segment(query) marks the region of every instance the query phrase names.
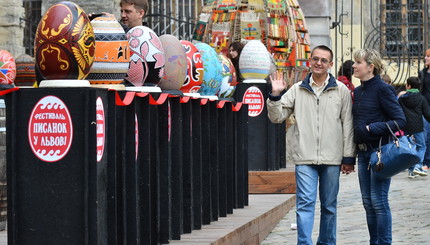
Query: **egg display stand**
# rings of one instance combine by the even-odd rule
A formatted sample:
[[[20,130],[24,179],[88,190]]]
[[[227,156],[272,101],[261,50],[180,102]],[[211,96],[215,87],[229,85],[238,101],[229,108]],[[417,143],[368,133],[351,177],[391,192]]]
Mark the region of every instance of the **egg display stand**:
[[[125,89],[123,90],[137,92],[154,93],[158,93],[162,92],[161,88],[156,86],[139,86],[141,87],[136,86],[133,86],[129,87],[125,87]]]
[[[125,88],[126,88],[124,84],[90,84],[91,87],[96,88],[101,88],[117,90],[125,90]]]
[[[267,81],[263,79],[246,79],[242,82],[245,83],[267,83]]]
[[[39,85],[40,88],[47,87],[90,87],[90,84],[88,80],[79,80],[67,79],[64,79],[60,80],[42,80]]]

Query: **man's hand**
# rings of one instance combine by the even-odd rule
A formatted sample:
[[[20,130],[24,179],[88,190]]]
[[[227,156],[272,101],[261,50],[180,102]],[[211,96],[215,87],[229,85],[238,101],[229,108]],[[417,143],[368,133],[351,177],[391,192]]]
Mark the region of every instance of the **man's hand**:
[[[283,76],[282,72],[276,71],[276,72],[271,75],[270,74],[270,79],[272,86],[272,91],[271,95],[274,96],[278,96],[287,88],[287,84],[283,78]]]
[[[344,174],[348,175],[349,174],[353,172],[355,172],[354,167],[354,165],[352,164],[341,164],[341,173]]]

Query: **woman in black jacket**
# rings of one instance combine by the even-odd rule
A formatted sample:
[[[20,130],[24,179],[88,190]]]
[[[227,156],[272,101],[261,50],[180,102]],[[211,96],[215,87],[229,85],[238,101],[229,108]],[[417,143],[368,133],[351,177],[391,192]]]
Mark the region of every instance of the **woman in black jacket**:
[[[361,85],[354,90],[353,116],[354,132],[354,140],[358,147],[358,175],[363,204],[366,212],[367,224],[370,236],[370,244],[391,244],[392,240],[392,218],[388,200],[388,195],[391,179],[378,179],[369,168],[369,162],[371,153],[379,146],[379,142],[382,136],[382,143],[387,144],[390,133],[387,124],[393,129],[397,128],[396,123],[402,129],[406,124],[405,116],[398,102],[394,88],[383,81],[380,76],[383,69],[382,59],[377,51],[372,49],[361,49],[354,53],[355,62],[353,66],[354,72],[354,76],[361,80]]]

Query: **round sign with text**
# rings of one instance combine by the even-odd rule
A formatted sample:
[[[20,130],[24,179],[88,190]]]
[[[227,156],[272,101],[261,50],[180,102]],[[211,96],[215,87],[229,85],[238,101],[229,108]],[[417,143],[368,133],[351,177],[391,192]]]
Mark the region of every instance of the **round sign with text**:
[[[105,116],[103,103],[101,98],[99,96],[96,101],[96,140],[97,158],[97,162],[100,162],[103,156],[105,144]]]
[[[31,148],[34,154],[41,160],[47,162],[54,162],[63,158],[68,152],[71,146],[73,135],[73,129],[71,117],[68,109],[62,100],[55,96],[47,96],[38,101],[34,107],[29,120],[28,133],[28,137]]]
[[[258,87],[254,86],[251,86],[245,91],[242,102],[245,104],[248,104],[248,116],[252,117],[256,117],[261,114],[264,108],[264,97],[261,91]]]

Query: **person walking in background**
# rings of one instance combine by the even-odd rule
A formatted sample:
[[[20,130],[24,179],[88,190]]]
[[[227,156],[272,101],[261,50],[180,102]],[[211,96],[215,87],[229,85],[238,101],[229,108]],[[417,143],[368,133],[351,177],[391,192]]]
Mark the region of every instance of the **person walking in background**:
[[[272,89],[267,100],[268,116],[273,123],[280,123],[288,119],[293,112],[296,120],[294,130],[292,157],[295,165],[296,187],[296,216],[299,245],[311,245],[317,194],[318,190],[321,204],[321,213],[319,233],[317,244],[327,244],[332,245],[336,244],[337,197],[339,189],[339,180],[340,172],[348,174],[354,171],[355,157],[355,146],[353,142],[352,117],[351,111],[352,103],[349,90],[344,84],[336,80],[328,71],[333,66],[333,52],[326,46],[322,45],[314,48],[310,55],[311,72],[303,81],[293,84],[289,90],[281,72],[275,72],[270,78],[272,85]]]
[[[136,26],[140,26],[144,25],[143,23],[143,19],[147,13],[149,8],[149,5],[147,0],[122,0],[120,1],[121,13],[121,23],[128,27],[128,28],[129,29],[124,31],[126,32],[130,29]]]
[[[424,64],[424,68],[419,73],[419,77],[421,81],[421,86],[420,91],[421,93],[424,97],[429,105],[430,105],[430,72],[429,68],[430,64],[430,49],[425,50]],[[426,172],[429,168],[430,164],[430,124],[428,121],[424,121],[424,129],[426,137],[426,152],[424,156],[422,169]]]
[[[237,79],[239,83],[243,81],[243,79],[240,72],[239,65],[239,59],[242,51],[245,45],[246,44],[244,44],[240,42],[231,42],[229,46],[227,57],[231,60],[236,71]]]
[[[381,77],[382,80],[386,83],[391,85],[392,83],[391,77],[387,74],[382,74]]]
[[[352,82],[352,75],[353,71],[352,66],[354,62],[352,60],[348,60],[344,62],[343,63],[339,69],[337,76],[338,76],[337,79],[345,84],[350,91],[352,98],[354,98],[354,92],[353,92],[355,88]]]
[[[391,178],[383,179],[377,178],[369,167],[370,155],[379,147],[380,139],[384,145],[389,141],[390,132],[387,124],[393,129],[397,129],[396,123],[402,130],[406,125],[406,119],[402,109],[397,99],[393,86],[387,84],[381,79],[380,74],[383,70],[383,64],[379,53],[373,49],[361,49],[354,52],[354,76],[361,80],[361,85],[357,87],[354,92],[355,95],[353,107],[354,140],[358,147],[358,175],[363,205],[366,212],[367,225],[370,236],[370,244],[374,244],[383,245],[392,243],[392,219],[391,212],[388,200],[388,193],[390,188]]]
[[[409,135],[413,135],[416,142],[417,150],[421,159],[421,161],[409,168],[408,175],[409,178],[414,178],[418,175],[423,176],[427,176],[427,173],[422,170],[422,162],[426,149],[425,135],[424,131],[423,120],[430,121],[430,107],[424,97],[419,93],[419,89],[421,85],[420,79],[417,77],[408,77],[406,85],[406,93],[399,97],[399,102],[405,114],[406,118],[406,126],[404,130],[405,134]]]
[[[146,23],[143,23],[143,19],[147,13],[149,8],[148,0],[121,0],[119,4],[120,5],[121,17],[120,22],[126,34],[130,29],[136,26],[146,26]],[[115,15],[107,12],[102,12],[102,14],[115,18]],[[94,13],[88,15],[91,20],[93,17]]]

